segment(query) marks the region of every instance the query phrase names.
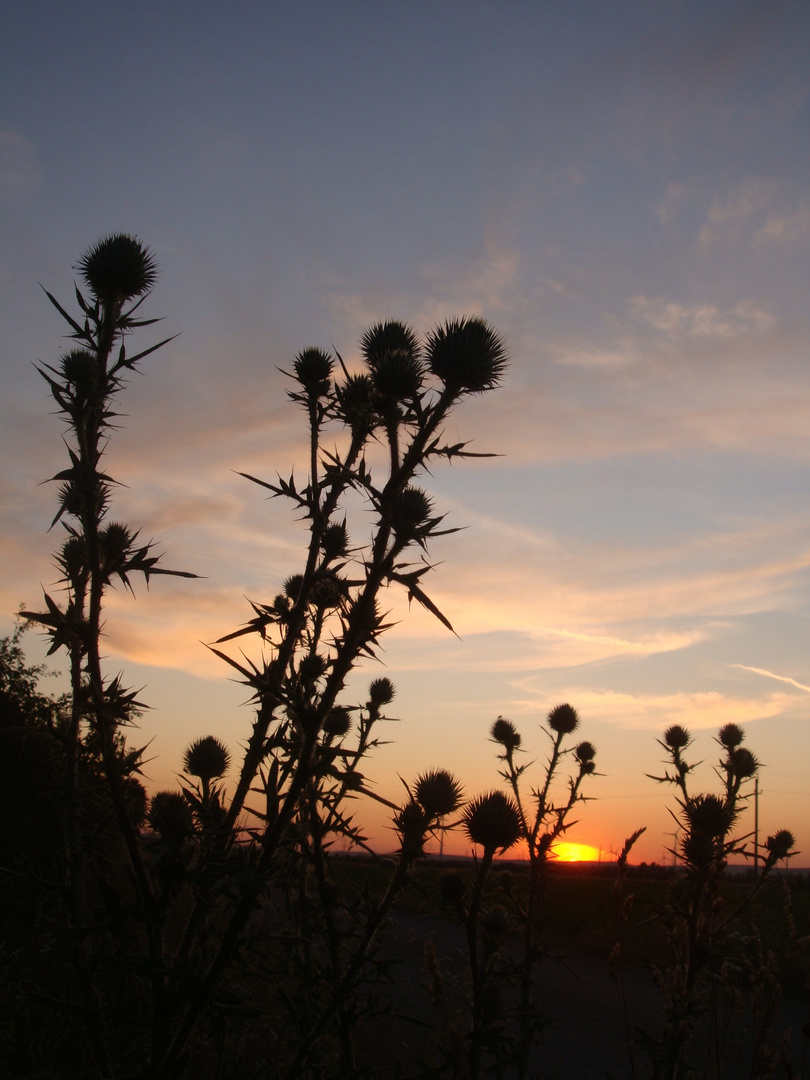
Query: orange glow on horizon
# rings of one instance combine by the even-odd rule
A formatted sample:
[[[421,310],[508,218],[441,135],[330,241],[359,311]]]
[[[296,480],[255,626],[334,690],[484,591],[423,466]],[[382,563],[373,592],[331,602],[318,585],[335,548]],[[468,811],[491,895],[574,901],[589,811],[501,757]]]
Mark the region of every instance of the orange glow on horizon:
[[[600,855],[599,849],[588,845],[569,842],[560,842],[554,846],[553,851],[557,861],[568,862],[593,861],[599,861]]]

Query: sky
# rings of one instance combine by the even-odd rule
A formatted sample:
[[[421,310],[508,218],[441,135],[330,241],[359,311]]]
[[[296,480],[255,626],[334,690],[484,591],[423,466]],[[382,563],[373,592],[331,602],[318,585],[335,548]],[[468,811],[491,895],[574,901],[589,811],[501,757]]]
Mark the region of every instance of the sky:
[[[497,457],[440,467],[424,483],[456,533],[435,542],[429,591],[459,636],[391,592],[383,601],[398,623],[385,637],[382,660],[353,674],[345,702],[363,701],[369,680],[385,673],[398,687],[386,740],[366,770],[378,793],[399,802],[406,781],[431,768],[450,768],[471,795],[500,786],[491,722],[504,714],[521,730],[529,779],[539,783],[550,745],[540,725],[549,709],[566,700],[581,713],[581,736],[597,745],[597,771],[569,838],[609,853],[644,824],[635,859],[670,860],[675,800],[648,776],[661,771],[663,730],[679,722],[695,733],[696,784],[716,790],[717,727],[734,720],[761,761],[760,835],[790,827],[810,866],[810,515],[807,496],[810,467],[810,185],[810,6],[792,1],[458,0],[144,3],[4,3],[0,78],[0,633],[11,632],[18,606],[36,607],[53,582],[55,486],[41,483],[66,465],[62,427],[35,366],[59,358],[65,328],[41,287],[71,308],[76,259],[101,235],[129,231],[151,246],[162,272],[144,311],[164,321],[139,333],[138,346],[178,333],[128,384],[106,462],[119,487],[111,515],[159,541],[166,566],[200,574],[109,596],[105,644],[107,665],[150,704],[130,742],[149,743],[149,786],[175,787],[185,745],[202,734],[218,734],[237,754],[252,725],[246,692],[205,645],[237,628],[301,566],[306,534],[289,510],[237,475],[305,474],[305,432],[281,370],[305,347],[335,348],[353,364],[363,329],[387,317],[407,321],[422,335],[447,317],[482,315],[505,337],[511,361],[501,389],[459,405],[447,433]],[[376,805],[364,800],[355,812],[379,850],[394,847],[394,833]],[[25,650],[36,661],[43,644],[29,632]]]

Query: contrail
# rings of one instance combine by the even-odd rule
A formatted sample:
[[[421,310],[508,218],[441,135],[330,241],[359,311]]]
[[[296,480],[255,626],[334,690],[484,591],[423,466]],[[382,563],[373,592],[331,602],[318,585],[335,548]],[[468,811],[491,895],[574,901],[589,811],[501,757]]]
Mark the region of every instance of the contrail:
[[[740,664],[732,664],[730,666],[761,675],[793,686],[810,694],[810,686],[805,685],[792,678],[779,675],[764,669]]]

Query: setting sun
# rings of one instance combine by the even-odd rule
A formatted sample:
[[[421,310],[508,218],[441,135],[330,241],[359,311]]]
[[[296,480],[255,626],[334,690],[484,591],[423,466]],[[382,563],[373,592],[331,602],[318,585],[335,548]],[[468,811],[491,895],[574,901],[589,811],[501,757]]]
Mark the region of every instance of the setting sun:
[[[600,850],[589,845],[566,842],[560,842],[554,846],[554,854],[559,861],[568,862],[591,861],[599,861],[600,857]]]

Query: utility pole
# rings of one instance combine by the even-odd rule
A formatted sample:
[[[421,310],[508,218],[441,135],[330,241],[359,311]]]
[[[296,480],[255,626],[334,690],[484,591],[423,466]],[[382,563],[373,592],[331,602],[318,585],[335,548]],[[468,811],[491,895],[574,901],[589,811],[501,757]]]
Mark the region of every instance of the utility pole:
[[[755,778],[754,801],[755,810],[754,821],[754,865],[755,873],[758,873],[758,864],[759,858],[758,854],[759,842],[759,782],[758,777]]]

